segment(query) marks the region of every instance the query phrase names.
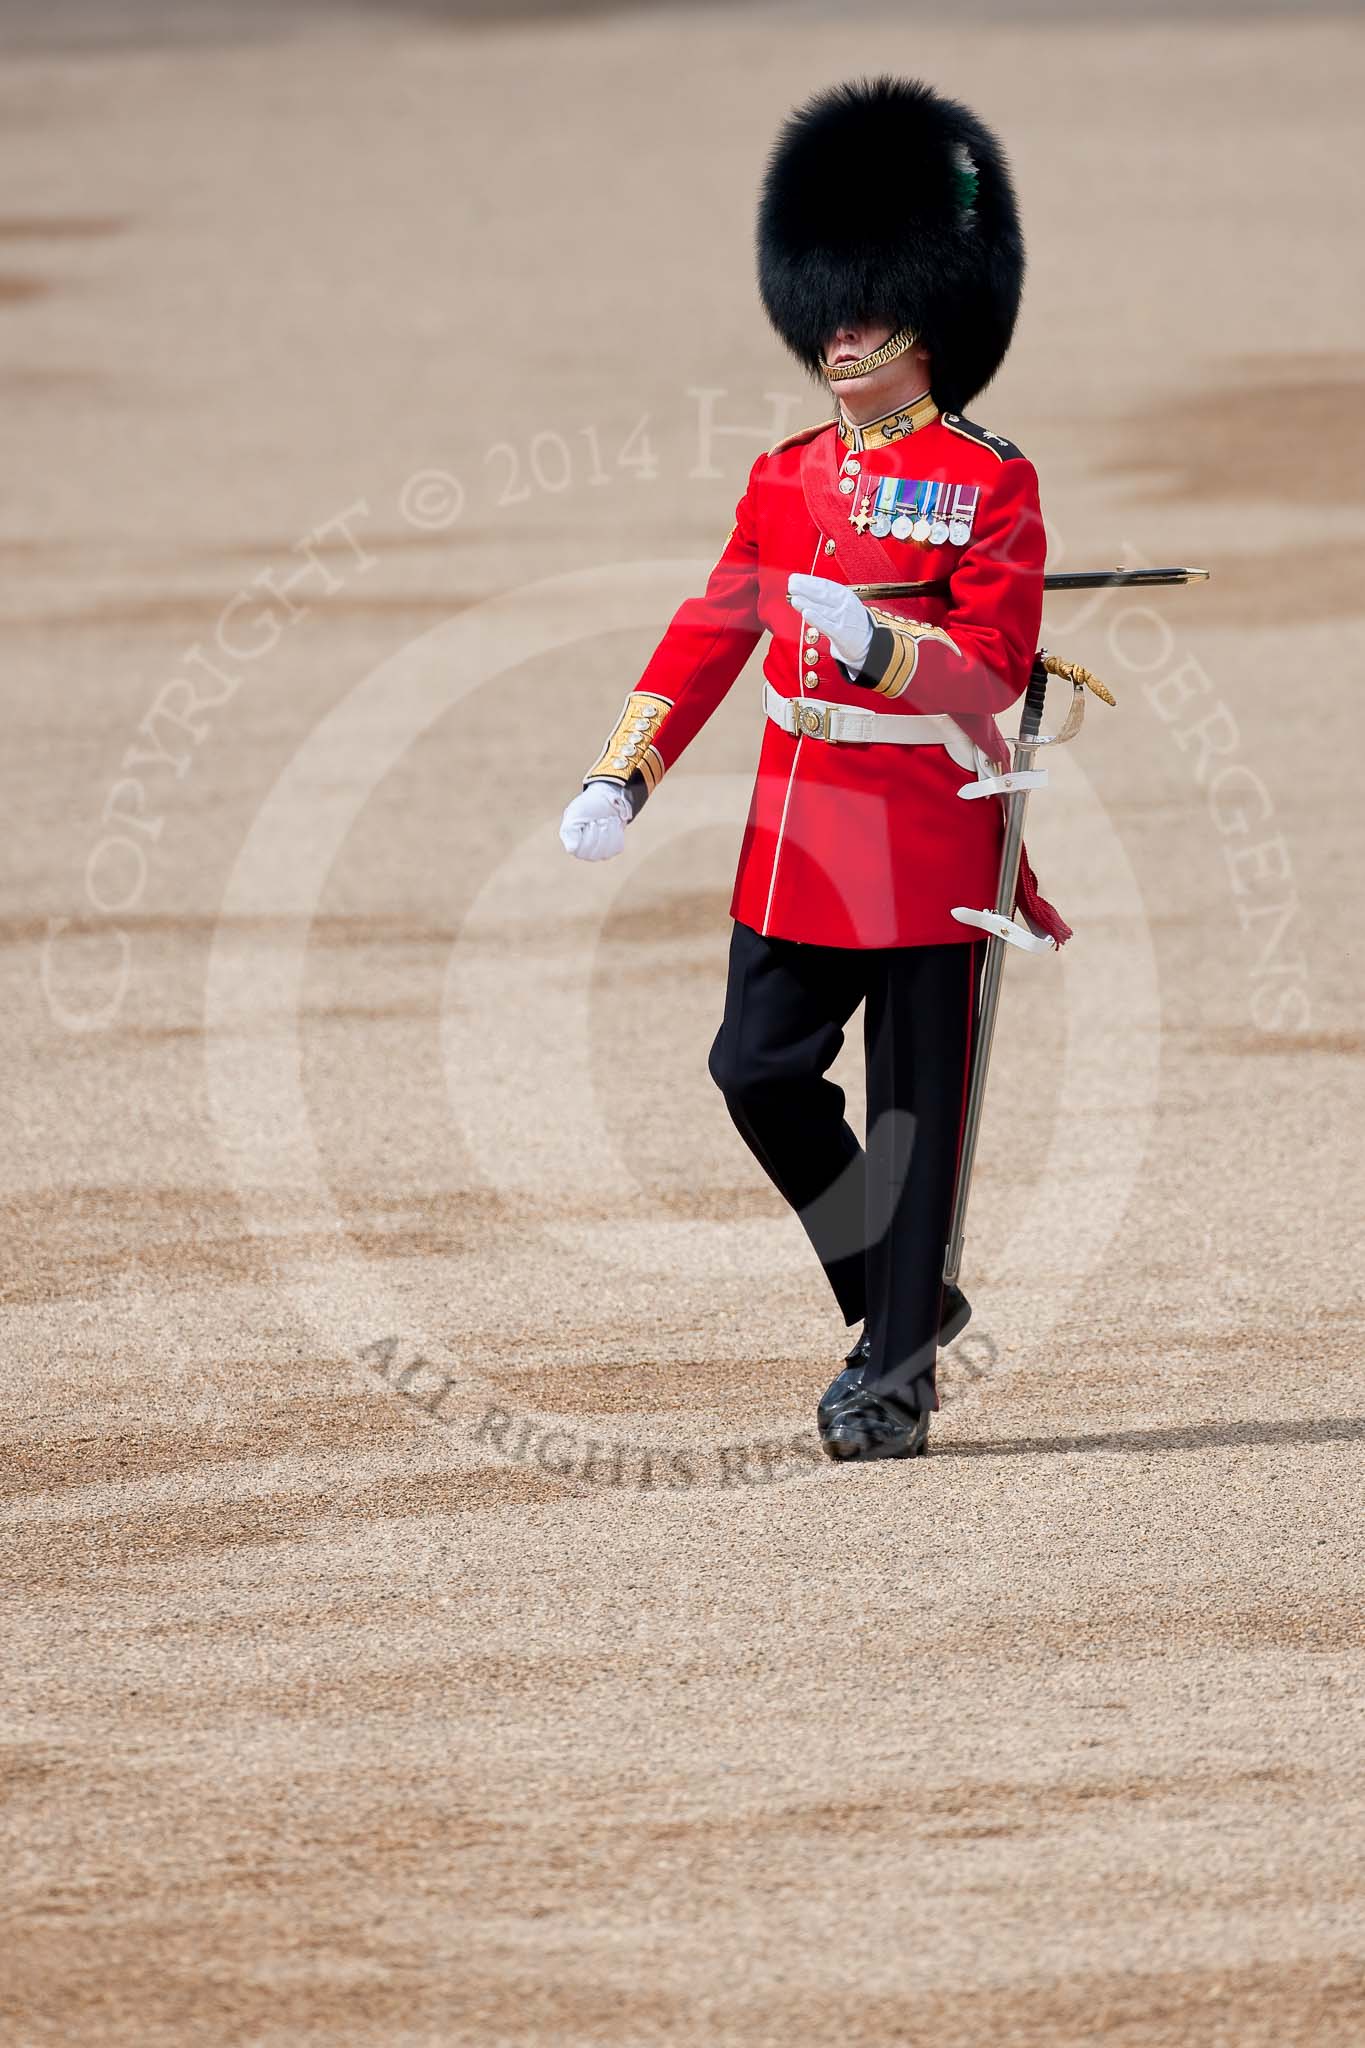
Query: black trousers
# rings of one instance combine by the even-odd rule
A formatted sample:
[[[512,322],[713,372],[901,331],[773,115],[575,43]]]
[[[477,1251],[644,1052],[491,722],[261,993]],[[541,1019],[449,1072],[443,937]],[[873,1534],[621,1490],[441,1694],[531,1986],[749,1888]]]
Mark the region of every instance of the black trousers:
[[[865,1319],[871,1344],[870,1375],[919,1411],[938,1407],[934,1376],[942,1303],[942,1270],[964,1117],[983,942],[866,950],[833,948],[765,937],[737,922],[732,935],[724,1016],[708,1062],[736,1125],[764,1170],[801,1219],[847,1323]],[[826,1076],[859,1001],[864,1003],[867,1121],[865,1150],[844,1118],[845,1093]]]

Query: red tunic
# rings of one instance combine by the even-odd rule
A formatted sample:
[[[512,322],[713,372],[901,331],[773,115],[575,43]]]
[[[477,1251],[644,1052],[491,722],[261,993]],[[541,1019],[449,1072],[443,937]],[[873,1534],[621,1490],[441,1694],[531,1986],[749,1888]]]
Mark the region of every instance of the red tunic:
[[[765,628],[770,635],[763,674],[783,696],[873,709],[885,716],[945,712],[998,761],[1009,756],[995,720],[1025,689],[1040,626],[1045,543],[1034,468],[1011,445],[950,414],[877,446],[851,451],[833,424],[794,437],[755,462],[727,545],[702,594],[679,607],[590,778],[632,783],[640,801],[679,757],[727,692]],[[810,943],[863,948],[973,941],[980,932],[953,919],[953,906],[995,907],[1004,807],[994,799],[962,800],[956,792],[974,777],[940,745],[848,744],[789,734],[765,718],[757,777],[740,852],[731,915],[761,933]],[[938,599],[873,601],[879,611],[940,626],[952,637],[917,642],[913,675],[903,694],[888,699],[847,676],[824,638],[808,635],[786,592],[793,571],[852,583],[951,578],[951,595]],[[881,539],[850,523],[853,513],[869,514],[868,492],[887,478],[940,488],[900,495],[930,502],[943,526],[959,510],[958,540]],[[1060,941],[1069,930],[1041,899],[1025,862],[1018,902]]]

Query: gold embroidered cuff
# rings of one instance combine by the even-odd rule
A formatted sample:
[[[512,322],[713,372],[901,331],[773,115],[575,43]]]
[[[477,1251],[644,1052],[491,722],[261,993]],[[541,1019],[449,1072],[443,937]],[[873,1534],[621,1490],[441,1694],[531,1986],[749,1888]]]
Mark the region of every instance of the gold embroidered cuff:
[[[627,697],[621,716],[597,759],[583,779],[609,779],[625,784],[635,772],[640,772],[649,793],[656,788],[664,772],[664,761],[653,743],[672,705],[672,700],[652,692],[634,691]]]
[[[909,686],[917,668],[920,641],[931,639],[942,643],[960,657],[961,651],[945,629],[920,621],[908,620],[869,606],[874,624],[888,629],[892,636],[891,654],[883,673],[874,686],[875,693],[897,699]]]

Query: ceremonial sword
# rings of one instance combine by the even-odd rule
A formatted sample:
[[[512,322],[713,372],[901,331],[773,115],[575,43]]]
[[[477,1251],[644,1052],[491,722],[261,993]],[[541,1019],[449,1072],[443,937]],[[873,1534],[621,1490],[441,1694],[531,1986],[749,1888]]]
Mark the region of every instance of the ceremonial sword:
[[[1040,648],[1032,664],[1009,774],[1001,778],[1007,787],[1005,832],[994,913],[975,915],[988,933],[981,973],[976,1034],[943,1274],[945,1288],[956,1289],[962,1258],[967,1208],[997,1014],[1005,948],[1011,944],[1035,950],[1034,936],[1016,923],[1014,912],[1023,840],[1024,816],[1034,776],[1030,773],[1035,753],[1043,747],[1073,740],[1083,721],[1086,687],[1111,705],[1116,701],[1102,683],[1080,664],[1061,660]],[[1043,576],[1044,591],[1082,590],[1115,587],[1131,588],[1186,584],[1209,579],[1208,569],[1180,568],[1060,572]],[[853,585],[859,598],[906,598],[950,596],[950,582],[945,580]],[[1066,719],[1056,733],[1044,734],[1041,729],[1048,680],[1053,675],[1072,681],[1073,696]]]

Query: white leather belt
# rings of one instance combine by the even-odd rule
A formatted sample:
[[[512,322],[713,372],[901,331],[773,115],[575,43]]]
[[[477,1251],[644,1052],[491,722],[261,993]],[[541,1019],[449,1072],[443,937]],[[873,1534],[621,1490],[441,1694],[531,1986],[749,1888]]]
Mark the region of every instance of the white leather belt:
[[[980,771],[982,757],[963,731],[948,714],[881,713],[859,707],[784,696],[765,679],[763,697],[766,715],[788,733],[840,744],[942,745],[963,768]]]

